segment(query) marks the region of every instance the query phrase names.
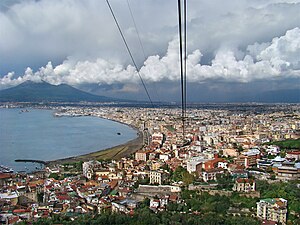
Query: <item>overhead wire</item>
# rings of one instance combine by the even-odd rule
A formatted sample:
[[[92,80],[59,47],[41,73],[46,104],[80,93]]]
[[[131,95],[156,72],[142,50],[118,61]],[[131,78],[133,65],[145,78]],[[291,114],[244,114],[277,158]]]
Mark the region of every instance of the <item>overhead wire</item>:
[[[153,108],[154,106],[154,105],[149,93],[146,86],[144,81],[140,73],[136,63],[128,45],[124,35],[119,24],[111,6],[109,2],[109,0],[106,0],[108,6],[112,15],[116,25],[118,29],[123,41],[125,45],[129,55],[136,70],[142,84],[148,98],[152,106]]]
[[[129,0],[127,0],[127,3],[130,14],[135,28],[139,42],[141,48],[143,53],[144,59],[146,59],[146,55],[145,52],[144,47],[141,40],[137,26],[135,22],[135,21],[132,10],[130,5]]]
[[[127,5],[133,22],[133,24],[135,28],[135,29],[139,42],[144,58],[145,61],[147,58],[145,51],[145,49],[140,36],[137,25],[136,26],[135,18],[133,14],[133,12],[131,8],[129,0],[127,0]],[[154,90],[155,90],[154,92],[158,101],[159,103],[160,101],[160,99],[156,90],[157,90],[155,83],[154,81]]]
[[[184,119],[186,119],[187,100],[187,0],[184,0],[184,34],[184,110],[185,116],[184,114]]]
[[[181,91],[181,106],[182,110],[181,115],[182,120],[183,140],[185,137],[185,129],[187,102],[187,1],[183,0],[183,4],[181,0],[178,0],[178,16],[179,38],[179,43],[180,61]]]
[[[184,87],[184,75],[183,68],[184,70],[183,63],[183,49],[182,30],[182,15],[181,4],[181,0],[178,0],[178,20],[179,38],[179,48],[180,70],[180,74],[181,92],[181,114],[183,133],[183,138],[184,140],[185,132],[185,118],[184,120],[185,114],[185,97],[184,92],[185,88]]]

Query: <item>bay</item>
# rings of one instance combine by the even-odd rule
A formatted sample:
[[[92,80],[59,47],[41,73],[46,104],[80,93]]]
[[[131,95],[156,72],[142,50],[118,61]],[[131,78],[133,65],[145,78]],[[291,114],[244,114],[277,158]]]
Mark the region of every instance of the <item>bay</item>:
[[[22,171],[31,170],[37,166],[32,163],[18,163],[13,160],[17,159],[52,160],[81,155],[112,147],[124,143],[137,137],[137,131],[123,124],[108,120],[89,116],[75,117],[54,117],[52,110],[31,109],[27,112],[23,109],[13,108],[15,109],[0,109],[0,165],[4,165],[12,168],[16,171]]]

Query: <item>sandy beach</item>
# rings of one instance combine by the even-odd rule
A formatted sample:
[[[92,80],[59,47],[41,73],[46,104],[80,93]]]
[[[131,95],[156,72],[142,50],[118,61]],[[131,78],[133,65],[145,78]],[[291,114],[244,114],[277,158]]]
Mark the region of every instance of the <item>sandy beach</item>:
[[[130,141],[124,144],[118,145],[117,146],[102,150],[78,156],[48,161],[47,162],[48,165],[62,164],[66,163],[82,161],[97,160],[101,161],[102,160],[119,159],[123,157],[127,157],[129,156],[138,150],[142,148],[143,144],[143,137],[142,133],[139,132],[137,138]]]

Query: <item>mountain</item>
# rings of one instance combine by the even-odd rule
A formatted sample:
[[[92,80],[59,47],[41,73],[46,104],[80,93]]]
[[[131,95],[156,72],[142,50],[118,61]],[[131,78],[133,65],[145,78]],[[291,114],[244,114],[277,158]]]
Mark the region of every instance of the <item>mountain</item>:
[[[116,101],[116,99],[110,98],[103,96],[99,96],[84,92],[75,88],[65,84],[57,85],[52,85],[46,82],[35,83],[31,81],[27,81],[14,87],[0,91],[0,102],[78,102],[82,101],[93,102],[107,102]]]

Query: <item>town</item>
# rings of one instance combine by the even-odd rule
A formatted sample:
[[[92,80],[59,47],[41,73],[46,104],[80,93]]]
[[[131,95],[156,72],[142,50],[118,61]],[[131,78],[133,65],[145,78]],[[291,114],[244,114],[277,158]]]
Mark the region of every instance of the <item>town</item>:
[[[142,107],[94,106],[56,106],[50,108],[55,110],[53,116],[93,116],[121,122],[135,128],[142,141],[142,147],[135,152],[110,158],[92,157],[82,161],[68,161],[46,165],[44,169],[30,173],[0,173],[0,224],[85,224],[88,217],[97,224],[113,223],[138,224],[265,224],[300,224],[300,106],[296,104],[284,105],[261,105],[262,110],[253,111],[251,106],[245,107],[236,106],[219,108],[217,106],[204,108],[191,107],[187,109],[186,116],[182,118],[180,107],[168,107],[148,108]]]

